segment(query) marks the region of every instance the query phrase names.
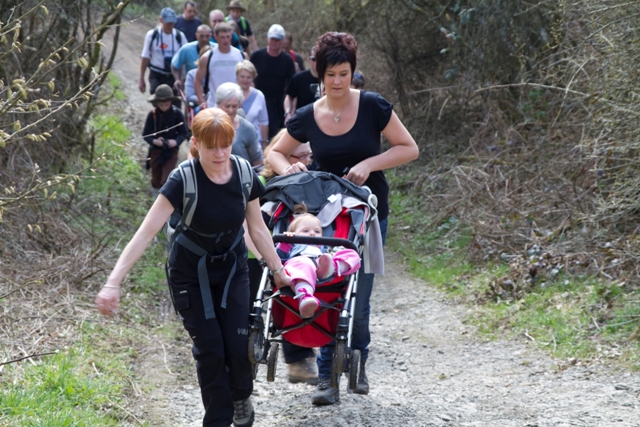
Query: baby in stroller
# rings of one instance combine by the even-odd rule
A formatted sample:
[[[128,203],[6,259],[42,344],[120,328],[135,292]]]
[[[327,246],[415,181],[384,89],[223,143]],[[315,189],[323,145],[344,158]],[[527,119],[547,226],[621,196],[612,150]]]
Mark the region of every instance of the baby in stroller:
[[[292,286],[295,292],[295,298],[299,300],[300,318],[309,318],[313,316],[320,303],[314,295],[317,279],[324,280],[329,278],[352,274],[360,269],[360,258],[357,252],[352,249],[340,248],[333,252],[327,252],[327,246],[300,244],[293,244],[281,242],[276,246],[276,250],[284,262],[284,271],[290,277]],[[294,212],[295,219],[291,222],[285,235],[292,236],[299,236],[322,237],[322,228],[320,220],[315,216],[307,212],[306,204],[295,205]]]

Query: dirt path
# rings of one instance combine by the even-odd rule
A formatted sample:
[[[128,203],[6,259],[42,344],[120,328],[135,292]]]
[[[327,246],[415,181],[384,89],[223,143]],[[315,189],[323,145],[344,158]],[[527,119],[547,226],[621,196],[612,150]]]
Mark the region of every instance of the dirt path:
[[[284,362],[279,364],[275,383],[266,383],[266,368],[262,366],[255,384],[256,427],[279,426],[400,426],[552,427],[640,427],[640,375],[636,373],[615,373],[603,365],[567,366],[522,342],[486,342],[474,330],[463,323],[466,308],[452,305],[425,283],[410,276],[396,254],[387,253],[387,274],[377,277],[372,302],[372,344],[367,368],[372,390],[368,396],[347,394],[344,378],[341,387],[341,403],[327,407],[314,407],[310,404],[311,386],[288,384]],[[146,420],[154,426],[193,427],[201,425],[202,407],[186,334],[180,332],[176,339],[149,349],[137,370],[145,379],[140,406]],[[129,94],[131,108],[123,113],[123,119],[138,134],[149,105],[137,89],[139,58],[144,33],[150,28],[148,23],[138,22],[124,29],[116,70]]]

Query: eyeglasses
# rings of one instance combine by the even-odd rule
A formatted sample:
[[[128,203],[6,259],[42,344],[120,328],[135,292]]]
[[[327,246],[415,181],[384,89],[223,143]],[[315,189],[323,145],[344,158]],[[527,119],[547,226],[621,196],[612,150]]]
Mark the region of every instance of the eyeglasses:
[[[213,20],[210,22],[217,23],[224,22],[224,20]]]
[[[308,152],[302,153],[298,155],[295,155],[291,154],[290,157],[291,157],[298,160],[306,159],[310,159],[311,158],[313,153],[310,151]]]

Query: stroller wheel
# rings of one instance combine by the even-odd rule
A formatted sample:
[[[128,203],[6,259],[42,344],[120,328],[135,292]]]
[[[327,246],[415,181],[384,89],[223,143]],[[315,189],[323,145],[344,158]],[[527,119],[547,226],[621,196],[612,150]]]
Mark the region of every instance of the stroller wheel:
[[[268,354],[267,367],[267,381],[272,383],[275,379],[275,375],[278,356],[279,344],[274,342],[272,343]]]
[[[331,374],[331,388],[339,388],[339,380],[341,375],[344,371],[344,365],[346,358],[346,352],[347,346],[346,342],[342,341],[338,341],[335,345],[332,359]]]
[[[349,362],[349,390],[355,390],[357,386],[359,369],[360,359],[360,350],[352,350],[350,355]]]
[[[265,351],[264,336],[261,330],[255,329],[250,332],[248,340],[248,353],[249,359],[252,364],[257,364],[264,360],[265,355]]]

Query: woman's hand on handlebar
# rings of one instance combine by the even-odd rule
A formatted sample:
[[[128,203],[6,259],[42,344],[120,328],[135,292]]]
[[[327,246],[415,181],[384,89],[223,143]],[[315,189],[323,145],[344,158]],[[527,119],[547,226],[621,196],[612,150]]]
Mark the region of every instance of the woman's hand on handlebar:
[[[346,174],[343,177],[354,184],[360,186],[364,185],[364,184],[369,177],[371,170],[361,162],[350,168]]]

